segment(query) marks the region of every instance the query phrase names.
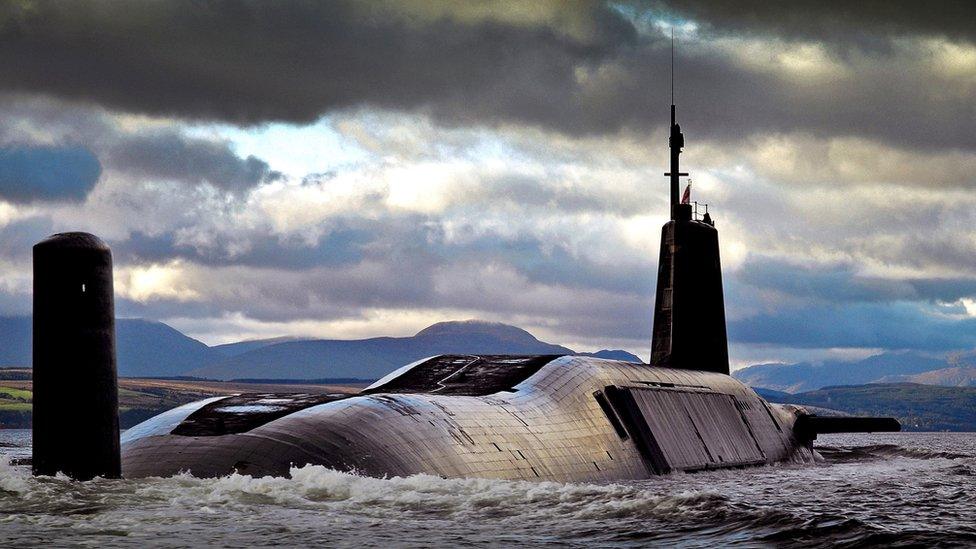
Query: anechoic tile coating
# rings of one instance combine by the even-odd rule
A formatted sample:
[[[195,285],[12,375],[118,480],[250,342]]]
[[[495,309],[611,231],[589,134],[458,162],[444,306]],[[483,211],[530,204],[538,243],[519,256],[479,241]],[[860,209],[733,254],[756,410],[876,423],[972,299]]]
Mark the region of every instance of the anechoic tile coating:
[[[483,395],[383,392],[393,379],[371,388],[368,394],[316,405],[286,415],[244,432],[209,436],[185,436],[171,433],[186,417],[214,400],[168,412],[130,430],[123,439],[123,475],[129,477],[167,475],[186,470],[197,476],[223,475],[235,471],[256,475],[287,475],[290,467],[313,463],[374,476],[402,476],[423,473],[447,477],[475,477],[586,482],[645,478],[661,472],[747,465],[793,459],[809,459],[811,453],[793,437],[794,409],[766,404],[754,392],[729,376],[714,373],[671,369],[585,357],[569,356],[553,359],[510,389]],[[608,388],[624,396],[605,410],[597,399]]]

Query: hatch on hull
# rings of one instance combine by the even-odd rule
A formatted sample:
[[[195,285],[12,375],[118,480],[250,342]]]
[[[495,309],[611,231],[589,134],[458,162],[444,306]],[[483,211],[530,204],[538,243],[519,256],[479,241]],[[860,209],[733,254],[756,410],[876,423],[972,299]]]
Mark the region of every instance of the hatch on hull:
[[[673,471],[692,471],[704,469],[765,464],[768,460],[753,430],[776,430],[777,426],[771,416],[758,416],[750,419],[759,423],[753,426],[735,396],[701,389],[616,387],[608,387],[606,392],[615,411],[634,438],[641,455],[655,473],[661,474]]]

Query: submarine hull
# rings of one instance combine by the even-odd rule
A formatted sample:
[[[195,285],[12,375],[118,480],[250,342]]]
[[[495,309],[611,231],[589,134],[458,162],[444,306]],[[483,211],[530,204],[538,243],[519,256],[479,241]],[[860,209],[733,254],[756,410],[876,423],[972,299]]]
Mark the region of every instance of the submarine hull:
[[[718,373],[672,369],[586,357],[524,357],[445,355],[410,364],[356,395],[286,395],[260,394],[213,398],[174,409],[128,430],[122,440],[123,477],[165,476],[187,471],[196,476],[218,476],[233,473],[286,476],[292,467],[313,464],[380,477],[428,474],[440,476],[567,481],[602,481],[645,478],[668,472],[757,465],[789,460],[806,461],[813,459],[809,443],[794,436],[793,424],[803,413],[801,408],[771,405],[735,379]]]

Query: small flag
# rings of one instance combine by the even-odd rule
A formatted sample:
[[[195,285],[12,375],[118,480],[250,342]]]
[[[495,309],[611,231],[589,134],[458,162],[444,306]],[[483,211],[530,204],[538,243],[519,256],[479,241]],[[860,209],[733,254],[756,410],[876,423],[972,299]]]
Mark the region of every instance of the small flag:
[[[691,180],[689,180],[681,200],[681,204],[690,204]]]

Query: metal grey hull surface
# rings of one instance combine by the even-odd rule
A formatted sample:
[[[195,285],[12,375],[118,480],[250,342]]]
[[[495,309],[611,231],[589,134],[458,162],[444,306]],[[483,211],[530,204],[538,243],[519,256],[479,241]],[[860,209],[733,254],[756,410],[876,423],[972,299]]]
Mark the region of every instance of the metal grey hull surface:
[[[183,471],[199,476],[216,476],[237,472],[255,475],[287,475],[291,467],[312,464],[374,476],[404,476],[423,473],[445,477],[476,477],[570,481],[600,481],[643,478],[671,471],[746,466],[789,460],[811,460],[812,452],[793,434],[793,423],[803,410],[767,404],[750,389],[728,375],[665,368],[585,357],[493,357],[493,370],[483,357],[446,357],[442,355],[400,369],[358,395],[315,404],[309,395],[253,395],[210,399],[171,410],[126,431],[122,441],[122,467],[125,478],[171,475]],[[533,360],[541,364],[521,370],[529,376],[502,390],[483,382],[491,372],[511,372]],[[464,372],[481,363],[482,367],[468,382]],[[494,380],[497,385],[512,381],[501,376]]]

